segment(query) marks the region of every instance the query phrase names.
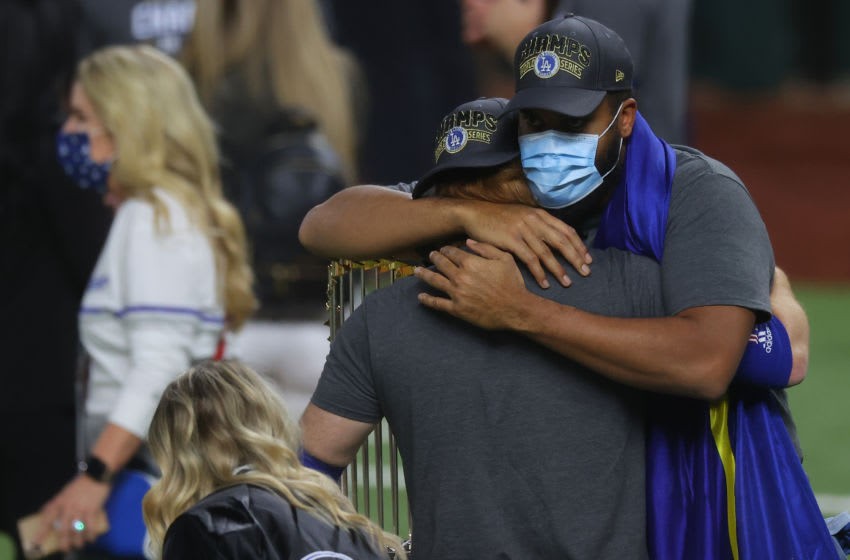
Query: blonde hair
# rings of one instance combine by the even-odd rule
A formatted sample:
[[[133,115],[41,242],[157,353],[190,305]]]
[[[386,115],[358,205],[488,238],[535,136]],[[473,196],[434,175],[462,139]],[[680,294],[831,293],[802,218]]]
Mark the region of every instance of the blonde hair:
[[[355,512],[351,503],[328,476],[300,465],[297,451],[300,447],[299,431],[272,389],[251,369],[237,362],[204,362],[177,378],[165,390],[151,422],[148,438],[150,449],[162,472],[162,478],[150,489],[143,502],[144,517],[155,553],[161,553],[166,530],[178,516],[207,495],[226,487],[241,484],[251,484],[267,488],[282,496],[291,504],[341,528],[357,532],[379,546],[391,546],[401,552],[398,538],[385,533],[365,517]],[[234,475],[234,468],[250,464],[251,470]]]
[[[351,58],[331,41],[315,0],[200,0],[197,5],[195,27],[182,52],[183,62],[195,80],[202,98],[208,107],[213,103],[216,91],[225,75],[235,70],[242,72],[247,81],[249,94],[257,101],[270,96],[280,107],[305,109],[316,121],[344,163],[348,179],[353,180],[356,167],[356,136],[353,109],[352,81],[354,64]]]
[[[223,198],[219,172],[219,157],[211,121],[201,105],[190,79],[178,63],[151,46],[111,47],[95,52],[81,61],[77,69],[76,78],[115,143],[117,157],[109,173],[126,197],[146,200],[153,205],[158,226],[168,223],[168,212],[164,203],[156,197],[154,189],[158,187],[175,196],[187,210],[189,216],[210,238],[223,283],[222,296],[229,327],[237,330],[258,305],[252,291],[253,275],[248,264],[245,232],[238,212]]]
[[[521,204],[534,207],[539,207],[528,186],[527,179],[523,172],[519,159],[515,159],[493,169],[462,169],[455,173],[449,171],[435,181],[435,194],[442,197],[484,201],[496,203],[515,204]]]

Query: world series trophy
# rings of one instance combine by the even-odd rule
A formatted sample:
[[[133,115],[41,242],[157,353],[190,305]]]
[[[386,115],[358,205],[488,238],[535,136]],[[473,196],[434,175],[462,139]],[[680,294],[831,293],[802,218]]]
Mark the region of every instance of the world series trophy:
[[[395,438],[386,423],[382,421],[376,425],[341,478],[341,486],[359,512],[375,521],[385,530],[398,535],[407,534],[407,539],[403,544],[409,558],[412,558],[412,524],[403,472]],[[327,310],[329,315],[330,341],[334,338],[342,324],[370,293],[393,284],[397,280],[413,274],[414,265],[386,259],[362,261],[339,259],[331,262],[328,267]],[[394,551],[390,550],[390,559],[395,557]]]

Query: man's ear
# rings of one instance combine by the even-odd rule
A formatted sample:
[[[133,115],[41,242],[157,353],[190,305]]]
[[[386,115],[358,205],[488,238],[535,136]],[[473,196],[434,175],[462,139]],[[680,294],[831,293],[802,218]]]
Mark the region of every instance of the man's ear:
[[[618,123],[619,131],[622,138],[626,138],[630,137],[636,119],[637,109],[637,101],[633,98],[629,98],[624,101]]]

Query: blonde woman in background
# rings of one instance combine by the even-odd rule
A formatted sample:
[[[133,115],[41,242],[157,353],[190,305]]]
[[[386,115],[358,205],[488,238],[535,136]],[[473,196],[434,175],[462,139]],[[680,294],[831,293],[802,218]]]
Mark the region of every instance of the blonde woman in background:
[[[356,173],[356,137],[352,82],[355,66],[349,56],[331,41],[318,6],[314,0],[197,0],[195,26],[183,50],[182,58],[204,102],[220,126],[224,137],[241,133],[235,121],[242,121],[243,127],[262,126],[262,122],[244,122],[246,116],[232,113],[230,108],[243,107],[250,110],[249,119],[263,113],[270,115],[281,109],[297,109],[305,112],[316,121],[344,162],[348,178],[354,180]]]
[[[42,537],[55,530],[63,549],[79,548],[96,536],[91,525],[106,501],[113,475],[132,461],[146,458],[143,442],[163,388],[194,361],[214,356],[220,348],[225,330],[239,329],[256,306],[242,225],[236,210],[222,197],[217,152],[211,123],[200,103],[188,76],[179,64],[150,46],[106,48],[80,61],[70,95],[70,114],[57,139],[57,155],[67,174],[81,187],[101,191],[105,203],[115,208],[114,220],[83,299],[80,314],[81,341],[90,358],[83,441],[86,458],[80,462],[80,473],[42,508]]]
[[[299,464],[300,435],[281,402],[257,374],[236,362],[207,362],[199,364],[172,382],[164,392],[152,420],[149,435],[150,449],[163,474],[161,480],[151,488],[144,501],[144,518],[149,531],[154,556],[166,560],[187,558],[258,559],[353,558],[364,560],[386,558],[385,547],[400,549],[398,539],[386,534],[355,510],[336,484],[326,476]]]
[[[198,0],[195,25],[181,56],[219,130],[224,163],[223,172],[225,195],[239,208],[246,225],[261,306],[259,312],[234,342],[235,354],[279,388],[294,416],[300,414],[308,403],[329,348],[325,311],[327,263],[303,250],[296,235],[305,212],[351,182],[356,176],[356,138],[353,95],[356,67],[352,59],[331,41],[315,0]],[[303,161],[290,166],[291,160],[280,162],[273,172],[256,169],[257,161],[268,149],[270,139],[311,129],[309,143],[328,147],[322,151],[341,162],[341,172],[334,183],[306,179],[291,167],[304,166]]]

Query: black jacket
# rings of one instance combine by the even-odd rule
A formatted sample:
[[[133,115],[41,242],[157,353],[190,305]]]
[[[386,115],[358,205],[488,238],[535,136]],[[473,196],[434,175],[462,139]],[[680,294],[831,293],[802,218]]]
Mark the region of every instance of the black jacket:
[[[0,4],[0,33],[13,49],[0,49],[0,62],[0,216],[0,353],[4,358],[0,396],[0,414],[74,413],[74,378],[77,350],[77,315],[79,303],[108,231],[111,214],[97,193],[80,189],[65,176],[57,160],[55,138],[62,116],[59,109],[61,87],[73,69],[73,47],[76,18],[75,3],[62,0],[3,0]],[[73,457],[56,457],[57,465],[73,464]],[[40,444],[50,449],[53,440],[40,439]],[[3,457],[15,457],[13,447]]]
[[[166,532],[162,560],[194,559],[287,560],[322,560],[350,558],[354,560],[386,560],[387,556],[376,552],[361,536],[328,524],[303,510],[295,508],[275,492],[260,487],[244,484],[218,491],[206,497],[176,519]]]

